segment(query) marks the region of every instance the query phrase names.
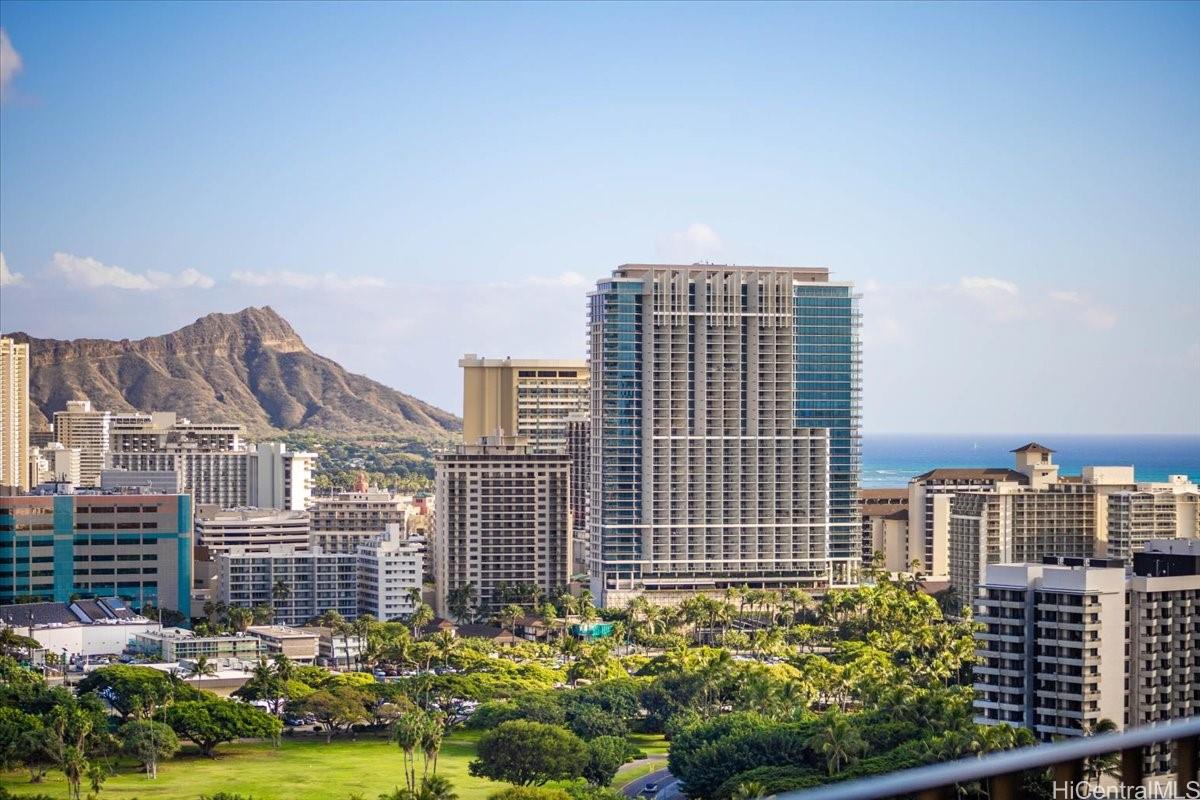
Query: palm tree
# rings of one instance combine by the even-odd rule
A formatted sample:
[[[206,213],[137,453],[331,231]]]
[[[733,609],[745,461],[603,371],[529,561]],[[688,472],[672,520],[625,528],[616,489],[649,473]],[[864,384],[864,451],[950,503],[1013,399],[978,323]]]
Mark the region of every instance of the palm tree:
[[[412,629],[412,634],[414,638],[420,638],[420,632],[422,628],[432,622],[435,617],[433,610],[430,606],[422,602],[416,606],[408,621]]]
[[[421,744],[424,725],[419,711],[401,717],[394,726],[393,736],[403,753],[402,759],[407,788],[410,794],[415,791],[417,785],[414,753]]]
[[[1085,777],[1094,784],[1103,775],[1120,778],[1120,756],[1114,753],[1088,758],[1085,763],[1084,771]],[[1094,736],[1118,732],[1118,727],[1111,719],[1103,718],[1090,725],[1086,730],[1085,736]]]
[[[458,800],[459,796],[454,790],[451,782],[444,776],[435,774],[429,776],[423,780],[420,790],[416,796],[416,800]]]
[[[767,796],[767,791],[763,784],[756,781],[749,781],[744,783],[739,784],[731,796],[731,800],[759,800]]]
[[[821,717],[818,730],[809,738],[807,745],[814,753],[825,758],[829,776],[835,775],[845,766],[866,750],[866,744],[848,718],[837,710],[831,709]]]
[[[218,673],[217,665],[209,660],[208,656],[200,655],[188,670],[188,677],[195,678],[201,680],[205,677],[214,676]]]
[[[515,628],[517,623],[524,617],[525,613],[524,609],[520,606],[515,604],[508,604],[501,609],[495,616],[496,622],[503,630],[507,630],[511,633],[515,635]]]
[[[456,636],[450,631],[444,630],[436,633],[428,640],[435,650],[444,667],[448,666],[450,659],[459,648],[460,642]]]
[[[472,611],[475,601],[475,588],[473,583],[469,582],[450,588],[447,595],[447,606],[456,623],[461,624],[472,617]]]

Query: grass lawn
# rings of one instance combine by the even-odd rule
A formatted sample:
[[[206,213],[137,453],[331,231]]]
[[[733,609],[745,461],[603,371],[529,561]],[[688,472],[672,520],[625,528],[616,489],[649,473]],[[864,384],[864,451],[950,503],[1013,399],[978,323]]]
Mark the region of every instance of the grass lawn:
[[[216,759],[202,758],[188,745],[178,757],[159,766],[159,779],[151,781],[133,767],[122,764],[117,775],[109,777],[100,795],[103,800],[198,800],[201,794],[211,794],[222,790],[251,795],[255,800],[344,800],[356,792],[371,800],[376,800],[377,794],[403,784],[401,750],[393,743],[361,736],[357,741],[337,739],[327,746],[322,738],[284,738],[278,750],[267,744],[253,743],[220,745]],[[438,763],[438,772],[451,780],[461,800],[481,800],[507,785],[469,776],[466,765],[474,757],[477,732],[457,732],[445,740]],[[42,784],[29,784],[27,771],[2,773],[0,784],[17,796],[41,793],[67,798],[67,786],[60,772],[48,772]]]
[[[661,756],[665,758],[667,755],[669,747],[669,743],[665,738],[663,734],[651,734],[633,733],[626,738],[644,752],[646,757]]]

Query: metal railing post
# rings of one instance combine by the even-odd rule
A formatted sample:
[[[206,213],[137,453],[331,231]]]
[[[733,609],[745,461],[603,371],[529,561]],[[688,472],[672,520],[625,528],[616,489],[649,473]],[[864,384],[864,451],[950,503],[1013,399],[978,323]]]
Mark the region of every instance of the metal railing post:
[[[1120,768],[1122,785],[1128,787],[1141,787],[1144,781],[1145,775],[1144,765],[1145,751],[1142,747],[1122,749],[1120,753],[1121,764]]]
[[[1198,770],[1200,758],[1200,736],[1186,736],[1177,740],[1175,744],[1175,758],[1177,789],[1176,793],[1181,797],[1200,798],[1200,774]]]
[[[991,800],[1019,800],[1021,783],[1024,776],[1024,772],[1012,772],[991,777],[987,782],[988,795]]]

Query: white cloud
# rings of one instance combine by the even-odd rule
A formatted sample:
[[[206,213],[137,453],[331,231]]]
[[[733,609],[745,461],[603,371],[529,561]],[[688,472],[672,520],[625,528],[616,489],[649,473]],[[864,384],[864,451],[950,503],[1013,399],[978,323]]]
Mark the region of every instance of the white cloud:
[[[13,46],[5,30],[0,27],[0,98],[3,97],[11,81],[23,68],[22,58]]]
[[[582,287],[588,285],[589,281],[580,273],[568,271],[556,276],[547,277],[537,276],[531,277],[526,280],[527,285],[538,286],[573,288]]]
[[[386,288],[389,284],[384,279],[371,276],[344,276],[329,272],[321,274],[302,273],[286,270],[258,272],[254,271],[237,270],[232,273],[231,278],[236,282],[255,287],[280,287],[307,290],[347,290],[367,288]]]
[[[20,285],[25,281],[23,274],[15,273],[10,271],[2,252],[0,252],[0,287]]]
[[[1018,294],[1018,288],[1015,283],[996,278],[971,276],[960,278],[959,289],[964,293],[980,297],[990,295],[997,292],[1014,296]]]
[[[1018,286],[1013,282],[993,277],[973,276],[963,276],[953,291],[957,294],[982,306],[994,321],[1009,321],[1027,316],[1030,311],[1020,297]]]
[[[115,265],[107,265],[94,258],[78,256],[62,252],[55,252],[52,257],[51,270],[75,286],[86,288],[109,287],[142,291],[150,291],[166,289],[194,288],[207,289],[215,285],[215,280],[189,267],[177,273],[149,270],[137,273]]]
[[[1094,329],[1105,330],[1114,327],[1117,321],[1117,315],[1112,309],[1105,305],[1095,301],[1085,294],[1076,291],[1062,290],[1050,290],[1049,297],[1055,302],[1073,309],[1077,318],[1085,324]]]
[[[720,260],[725,250],[725,244],[712,227],[703,223],[693,223],[683,231],[670,233],[659,237],[656,243],[656,248],[659,258],[669,261],[675,261],[683,263],[692,263],[701,261]]]

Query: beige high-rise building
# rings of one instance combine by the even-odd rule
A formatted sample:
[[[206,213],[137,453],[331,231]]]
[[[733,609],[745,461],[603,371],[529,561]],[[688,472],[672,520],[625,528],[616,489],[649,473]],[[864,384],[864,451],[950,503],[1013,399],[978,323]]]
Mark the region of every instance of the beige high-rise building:
[[[860,511],[863,532],[862,557],[864,566],[872,566],[877,553],[882,555],[882,568],[889,572],[910,572],[914,560],[924,564],[924,554],[916,546],[916,540],[909,534],[909,490],[902,488],[860,489]]]
[[[452,617],[450,593],[470,584],[475,616],[490,616],[503,606],[502,587],[535,586],[545,594],[568,584],[572,546],[568,494],[570,461],[566,453],[536,453],[524,439],[513,437],[502,439],[488,437],[475,444],[460,445],[454,452],[438,456],[436,470],[436,533],[433,544],[433,569],[437,591],[435,607],[439,616]]]
[[[526,437],[535,452],[562,452],[567,444],[567,416],[588,412],[589,404],[589,365],[583,360],[486,359],[468,353],[458,362],[464,372],[463,437],[465,443],[472,444],[484,436]]]
[[[29,353],[28,344],[20,344],[4,336],[0,341],[0,491],[27,491],[29,487]]]
[[[1107,496],[1107,557],[1128,560],[1150,540],[1180,539],[1195,539],[1200,537],[1200,488],[1185,475],[1171,475],[1165,483],[1139,483],[1136,489],[1116,492]]]
[[[138,412],[118,413],[95,410],[88,398],[68,401],[65,410],[54,413],[54,437],[65,446],[78,448],[80,452],[80,486],[94,488],[99,486],[100,471],[106,466],[106,459],[110,451],[110,436],[114,428],[123,425],[145,425],[152,422],[152,415]]]

